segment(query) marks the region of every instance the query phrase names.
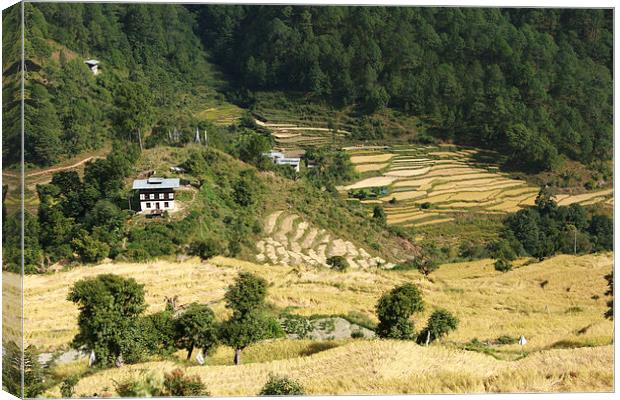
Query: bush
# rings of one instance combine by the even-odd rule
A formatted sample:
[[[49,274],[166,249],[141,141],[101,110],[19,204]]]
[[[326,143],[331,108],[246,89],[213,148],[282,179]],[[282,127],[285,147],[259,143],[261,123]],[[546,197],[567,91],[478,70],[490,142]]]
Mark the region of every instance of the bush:
[[[305,395],[305,390],[301,384],[294,380],[290,378],[282,376],[278,376],[270,374],[268,381],[262,389],[259,395],[270,396],[295,395],[299,396],[301,395]]]
[[[71,243],[72,247],[78,254],[82,262],[87,263],[95,263],[107,257],[110,251],[110,247],[109,245],[94,238],[85,231],[81,230],[75,239],[73,239]]]
[[[338,271],[343,272],[347,270],[349,266],[349,264],[347,260],[342,256],[332,256],[327,259],[327,264],[331,266],[334,269]]]
[[[444,336],[451,331],[455,330],[458,325],[458,319],[445,309],[440,309],[433,312],[429,318],[426,328],[421,332],[418,338],[418,344],[426,343],[426,341],[432,342]]]
[[[300,339],[306,338],[308,334],[313,330],[313,326],[310,320],[304,316],[287,314],[282,317],[280,321],[282,328],[286,334],[293,335]]]
[[[113,381],[115,390],[119,397],[150,397],[157,396],[161,391],[152,375],[143,375],[142,373],[140,377],[130,376],[118,382]]]
[[[72,375],[64,379],[60,387],[61,394],[63,398],[68,398],[73,397],[74,393],[74,388],[76,384],[77,384],[79,380],[78,376]]]
[[[165,373],[164,376],[163,386],[161,390],[157,395],[161,397],[185,397],[208,396],[209,394],[204,383],[202,381],[198,375],[190,376],[186,376],[182,370],[177,368],[169,373]]]
[[[200,257],[203,260],[207,260],[224,252],[223,246],[219,242],[214,239],[207,239],[200,241],[194,241],[190,246],[190,254]]]
[[[358,329],[351,332],[351,338],[356,339],[360,338],[364,338],[364,334],[362,330]]]
[[[507,272],[512,270],[512,263],[506,259],[498,259],[494,264],[495,270],[498,271],[503,272]]]
[[[497,344],[503,345],[507,345],[517,343],[518,339],[515,337],[510,336],[506,335],[502,335],[496,339]]]
[[[382,225],[386,225],[387,223],[387,217],[385,212],[382,206],[378,205],[376,205],[373,209],[373,219]]]

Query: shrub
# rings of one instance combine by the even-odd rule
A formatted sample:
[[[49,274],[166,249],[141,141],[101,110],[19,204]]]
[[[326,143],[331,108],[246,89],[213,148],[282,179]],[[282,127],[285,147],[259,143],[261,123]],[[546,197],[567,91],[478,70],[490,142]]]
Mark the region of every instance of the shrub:
[[[445,309],[440,309],[433,312],[429,318],[426,328],[421,332],[418,338],[418,344],[426,343],[426,341],[432,342],[444,336],[451,331],[455,330],[458,325],[458,319]]]
[[[72,240],[71,245],[73,249],[77,252],[82,262],[87,263],[95,263],[107,257],[110,251],[110,247],[109,245],[94,238],[84,230],[82,230],[78,233],[77,237]]]
[[[501,345],[506,345],[513,344],[517,343],[518,339],[515,337],[510,336],[506,335],[502,335],[496,339],[496,342]]]
[[[173,370],[169,373],[165,373],[164,376],[163,387],[157,395],[163,397],[171,397],[175,396],[180,397],[185,397],[208,396],[209,394],[204,383],[202,381],[198,375],[186,376],[182,370],[177,368]]]
[[[71,375],[64,379],[60,387],[61,394],[63,398],[68,398],[73,397],[74,393],[74,388],[76,384],[77,384],[79,380],[78,376],[74,375]]]
[[[147,375],[141,374],[137,377],[133,376],[126,377],[121,382],[113,381],[115,390],[119,397],[151,397],[159,395],[160,389],[156,381],[152,375]]]
[[[295,395],[299,396],[301,395],[305,395],[305,390],[301,384],[296,381],[292,379],[287,377],[270,374],[268,381],[262,389],[259,395],[270,396]]]
[[[358,329],[351,332],[351,338],[356,339],[360,338],[364,338],[364,334],[362,330]]]
[[[190,246],[190,254],[200,257],[203,260],[207,260],[215,256],[222,254],[224,250],[222,246],[219,242],[212,238],[200,241],[194,241]]]
[[[498,271],[503,272],[507,272],[512,270],[512,263],[509,261],[505,259],[498,259],[494,264],[495,270]]]
[[[338,271],[343,272],[347,270],[349,266],[348,261],[342,256],[332,256],[327,259],[327,264],[331,266],[334,269]]]
[[[378,205],[376,205],[373,209],[373,219],[379,223],[379,224],[384,225],[387,223],[387,217],[385,212],[382,206]]]
[[[286,334],[293,335],[300,339],[306,338],[309,333],[313,330],[313,326],[310,320],[303,316],[286,314],[288,315],[283,316],[280,321],[282,328]]]

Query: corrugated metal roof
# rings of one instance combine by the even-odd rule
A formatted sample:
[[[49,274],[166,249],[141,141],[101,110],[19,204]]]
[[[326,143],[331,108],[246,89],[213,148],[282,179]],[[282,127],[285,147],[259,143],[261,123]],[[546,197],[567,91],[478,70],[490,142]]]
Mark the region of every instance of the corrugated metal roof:
[[[94,65],[99,64],[99,61],[94,59],[89,59],[91,60],[85,60],[84,63]]]
[[[135,189],[157,189],[178,188],[180,185],[180,178],[166,178],[150,177],[149,179],[143,180],[134,180],[132,188]]]

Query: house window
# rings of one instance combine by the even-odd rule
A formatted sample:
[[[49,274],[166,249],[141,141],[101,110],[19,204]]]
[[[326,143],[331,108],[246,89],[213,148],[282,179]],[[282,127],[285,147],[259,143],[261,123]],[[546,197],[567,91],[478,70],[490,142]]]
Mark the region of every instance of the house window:
[[[169,208],[169,202],[164,202],[164,208]]]
[[[151,208],[151,203],[149,202],[146,203],[146,207],[147,209]]]
[[[159,195],[159,199],[162,200],[164,199],[164,193],[160,193]]]
[[[169,194],[169,198],[170,200],[174,199],[174,193],[172,192],[170,193]]]
[[[150,196],[149,196],[151,200],[154,200],[155,199],[155,195],[154,194],[150,194]]]
[[[145,195],[144,194],[140,194],[140,199],[143,200],[145,199]]]

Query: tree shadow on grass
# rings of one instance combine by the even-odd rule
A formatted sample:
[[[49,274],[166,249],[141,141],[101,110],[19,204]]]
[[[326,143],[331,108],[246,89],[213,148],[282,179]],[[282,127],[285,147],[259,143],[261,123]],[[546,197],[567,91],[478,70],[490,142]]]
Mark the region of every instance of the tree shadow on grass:
[[[332,341],[325,341],[323,342],[318,342],[310,344],[307,349],[306,349],[299,354],[302,356],[309,356],[317,353],[335,348],[340,346],[340,344]]]

